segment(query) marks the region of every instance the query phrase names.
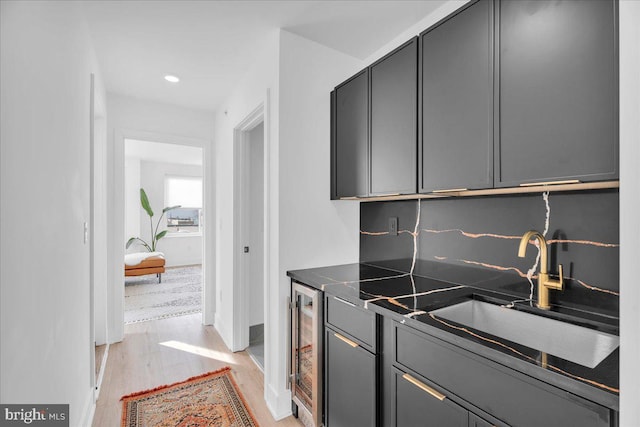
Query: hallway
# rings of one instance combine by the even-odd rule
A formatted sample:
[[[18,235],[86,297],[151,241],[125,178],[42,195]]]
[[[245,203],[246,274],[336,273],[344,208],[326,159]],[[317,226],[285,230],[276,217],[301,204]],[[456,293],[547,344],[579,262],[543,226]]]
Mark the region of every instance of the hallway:
[[[263,375],[246,352],[230,353],[213,326],[202,326],[200,313],[191,315],[125,325],[125,341],[110,346],[109,355],[93,422],[93,427],[116,427],[120,425],[122,403],[118,400],[124,395],[134,392],[174,383],[203,373],[217,370],[225,366],[230,366],[239,387],[260,426],[302,426],[295,418],[289,417],[279,422],[274,421],[263,399]]]

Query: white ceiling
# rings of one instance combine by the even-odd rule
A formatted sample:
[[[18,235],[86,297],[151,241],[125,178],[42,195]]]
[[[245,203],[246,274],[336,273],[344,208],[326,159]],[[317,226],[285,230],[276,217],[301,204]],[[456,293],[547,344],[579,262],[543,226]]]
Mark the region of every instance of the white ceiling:
[[[197,109],[214,110],[219,106],[264,47],[266,36],[281,28],[360,59],[366,58],[403,31],[446,2],[442,0],[402,1],[375,0],[273,1],[268,0],[234,1],[202,0],[198,1],[146,0],[139,1],[87,0],[83,5],[107,90],[125,95]],[[163,78],[167,73],[181,77],[181,82],[176,84],[167,83]]]
[[[137,158],[143,161],[168,163],[190,165],[202,165],[202,160],[203,154],[201,148],[181,145],[129,139],[125,139],[125,157],[130,158]]]

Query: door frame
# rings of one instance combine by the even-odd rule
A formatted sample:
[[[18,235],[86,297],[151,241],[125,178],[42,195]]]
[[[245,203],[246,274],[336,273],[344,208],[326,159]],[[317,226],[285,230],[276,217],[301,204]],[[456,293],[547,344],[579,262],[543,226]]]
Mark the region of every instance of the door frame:
[[[265,108],[266,103],[262,102],[238,124],[234,127],[233,142],[234,173],[233,184],[233,215],[234,219],[233,232],[233,274],[234,278],[233,295],[233,308],[232,351],[240,351],[246,349],[249,345],[249,327],[248,290],[247,263],[243,250],[249,236],[248,224],[249,224],[247,207],[249,191],[249,184],[246,178],[246,169],[249,157],[249,133],[259,124],[264,123],[263,155],[263,214],[263,273],[265,279],[263,301],[266,301],[267,286],[267,259],[269,213],[267,209],[267,202],[269,198],[268,171],[268,132]],[[265,309],[265,327],[266,329],[267,313]]]
[[[118,342],[124,340],[124,272],[123,263],[125,251],[124,224],[124,155],[125,139],[131,139],[197,147],[202,149],[203,163],[203,191],[204,229],[202,250],[203,264],[202,324],[213,325],[215,312],[215,194],[215,180],[213,164],[213,148],[210,140],[152,132],[128,129],[114,129],[113,172],[113,201],[112,216],[113,224],[111,238],[113,243],[110,256],[109,299],[111,303],[109,312],[109,343]]]
[[[91,384],[94,391],[94,402],[97,400],[104,375],[109,347],[108,341],[107,280],[106,275],[108,267],[108,253],[106,247],[108,238],[107,221],[107,194],[108,188],[106,167],[107,163],[106,153],[107,147],[106,110],[105,99],[101,92],[95,90],[100,80],[96,78],[95,74],[91,72],[90,77],[91,90],[90,101],[90,137],[90,157],[89,161],[90,173],[90,201],[89,226],[88,230],[90,250],[90,301],[89,305]],[[98,342],[106,347],[100,361],[95,359],[95,349]],[[96,365],[101,366],[97,376],[95,370]]]
[[[90,171],[90,178],[89,182],[90,194],[89,229],[85,231],[88,235],[90,256],[89,267],[89,310],[90,314],[89,319],[90,341],[90,385],[93,395],[92,405],[97,399],[97,395],[96,390],[98,386],[95,374],[95,367],[96,363],[95,356],[96,339],[95,326],[95,226],[94,222],[95,216],[95,175],[96,171],[95,152],[95,146],[96,142],[95,133],[95,120],[96,116],[95,99],[95,76],[93,72],[90,75],[90,105],[89,130],[90,134],[89,139],[90,143],[89,153],[90,159],[89,163]]]

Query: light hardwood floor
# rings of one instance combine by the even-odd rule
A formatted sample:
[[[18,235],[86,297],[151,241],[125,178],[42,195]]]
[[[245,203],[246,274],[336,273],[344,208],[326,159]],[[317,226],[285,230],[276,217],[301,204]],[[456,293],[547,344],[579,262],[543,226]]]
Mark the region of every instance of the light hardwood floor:
[[[192,315],[126,325],[124,341],[110,346],[108,359],[93,422],[93,427],[120,427],[122,405],[119,399],[123,396],[131,393],[181,381],[193,376],[230,366],[237,383],[260,426],[299,427],[303,424],[291,416],[276,423],[267,408],[263,398],[263,375],[246,352],[231,353],[225,345],[216,330],[211,326],[202,326],[200,313]]]

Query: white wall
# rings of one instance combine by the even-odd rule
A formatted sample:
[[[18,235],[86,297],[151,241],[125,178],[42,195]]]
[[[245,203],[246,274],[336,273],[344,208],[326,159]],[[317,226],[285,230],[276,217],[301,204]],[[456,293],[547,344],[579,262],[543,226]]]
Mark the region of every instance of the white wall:
[[[264,122],[250,131],[248,144],[249,148],[249,166],[247,171],[249,176],[248,180],[249,186],[248,190],[249,228],[249,242],[250,251],[248,255],[249,259],[249,326],[258,325],[264,323],[264,285],[265,281],[263,260],[264,256],[264,137]]]
[[[125,217],[124,222],[124,237],[126,243],[130,237],[140,236],[141,206],[140,207],[141,169],[141,162],[139,158],[125,156],[124,169],[124,213]],[[131,246],[126,252],[129,253],[135,251],[135,247]]]
[[[640,207],[640,148],[638,144],[640,137],[640,83],[638,79],[640,75],[640,1],[623,0],[619,2],[620,54],[620,195],[620,267],[621,313],[620,324],[621,332],[620,385],[621,389],[620,402],[621,413],[620,427],[636,427],[640,418],[640,408],[638,404],[640,395],[640,325],[640,288],[637,282],[638,243],[640,239],[640,223],[637,218]]]
[[[450,0],[416,23],[403,31],[364,60],[364,65],[369,65],[382,57],[412,38],[418,35],[422,32],[457,10],[471,0]],[[344,76],[343,80],[350,76]]]
[[[264,54],[249,71],[216,116],[217,211],[216,216],[218,235],[217,268],[219,289],[216,318],[216,326],[228,347],[233,346],[233,275],[234,253],[228,249],[233,247],[233,187],[233,141],[234,129],[258,106],[264,102],[266,111],[265,128],[266,190],[267,194],[265,210],[270,219],[265,232],[268,254],[266,277],[265,326],[265,399],[276,419],[290,414],[290,395],[286,387],[287,324],[287,305],[290,289],[285,270],[358,261],[358,203],[333,202],[329,200],[329,92],[345,73],[362,65],[360,61],[318,44],[280,30],[272,35],[263,50]]]
[[[287,321],[287,303],[290,291],[286,270],[358,261],[359,206],[357,202],[329,201],[329,93],[334,86],[368,64],[316,43],[284,31],[278,31],[266,41],[262,56],[247,73],[216,115],[215,127],[216,161],[216,187],[217,271],[216,326],[227,346],[234,349],[234,330],[236,326],[233,309],[234,287],[234,258],[239,255],[230,250],[234,245],[233,190],[234,170],[234,130],[255,108],[264,102],[266,111],[265,173],[267,193],[265,211],[270,220],[264,234],[268,247],[265,311],[265,397],[268,406],[276,419],[290,414],[290,395],[286,387]],[[420,23],[429,26],[465,2],[455,2],[454,6],[442,7]],[[390,44],[397,46],[411,36],[402,34]],[[416,28],[410,35],[416,34],[426,27]]]
[[[99,72],[87,30],[77,2],[23,2],[1,1],[0,6],[0,114],[1,166],[0,197],[1,229],[0,258],[0,393],[3,403],[70,404],[70,426],[89,426],[93,405],[91,354],[89,245],[84,243],[84,223],[90,220],[90,74]],[[97,77],[96,91],[104,98],[103,86]]]
[[[215,230],[211,227],[206,228],[206,223],[213,223],[213,213],[215,209],[213,148],[211,144],[213,133],[213,113],[205,111],[187,109],[160,103],[140,100],[111,93],[107,93],[108,169],[110,176],[109,199],[109,246],[110,265],[108,282],[111,286],[108,294],[110,310],[109,325],[109,341],[114,342],[122,340],[124,336],[123,320],[124,276],[122,265],[125,250],[124,231],[124,138],[203,147],[203,183],[206,243],[204,255],[211,260],[215,259]],[[208,324],[213,323],[215,308],[215,263],[205,263],[203,270],[204,284],[203,288],[204,300],[203,323]]]
[[[107,173],[106,168],[107,158],[106,135],[106,95],[105,91],[96,93],[94,120],[94,202],[93,227],[93,237],[94,263],[93,267],[94,295],[94,316],[95,322],[94,327],[96,344],[100,345],[108,343],[107,330],[107,275],[108,269],[107,246]]]
[[[165,179],[167,175],[197,177],[202,177],[202,166],[155,162],[141,161],[139,185],[137,189],[138,196],[136,205],[133,209],[137,210],[141,236],[145,241],[150,242],[151,236],[148,216],[141,208],[139,198],[139,187],[144,188],[155,214],[153,220],[155,225],[162,209],[166,206],[165,199]],[[165,253],[166,267],[193,265],[202,263],[202,235],[198,233],[193,235],[182,235],[168,234],[157,243],[157,250]],[[166,216],[162,221],[159,230],[166,229]],[[131,246],[130,251],[140,251],[140,247]],[[125,239],[134,236],[129,234]]]
[[[276,347],[272,354],[277,355],[279,361],[274,383],[281,395],[285,394],[287,338],[287,301],[290,295],[290,282],[286,274],[288,270],[356,262],[359,258],[359,202],[330,201],[330,92],[337,83],[365,65],[360,61],[324,46],[282,30],[280,41],[280,85],[279,192],[280,260],[277,273],[278,300],[271,302],[277,310],[271,318],[277,329],[277,335],[270,337]]]
[[[233,335],[235,324],[233,307],[234,285],[234,240],[234,129],[262,103],[266,112],[265,123],[266,130],[265,149],[265,158],[271,167],[265,171],[268,179],[265,184],[270,190],[270,200],[277,200],[277,145],[269,142],[278,140],[278,81],[277,77],[278,39],[278,32],[274,31],[264,42],[262,54],[248,71],[215,116],[215,140],[216,198],[216,283],[220,286],[216,288],[216,310],[215,326],[227,346],[233,349]],[[271,242],[268,253],[269,265],[277,263],[278,252],[277,233],[277,223],[271,222],[265,231],[265,239]],[[265,212],[277,219],[277,204],[270,202],[265,208]]]

